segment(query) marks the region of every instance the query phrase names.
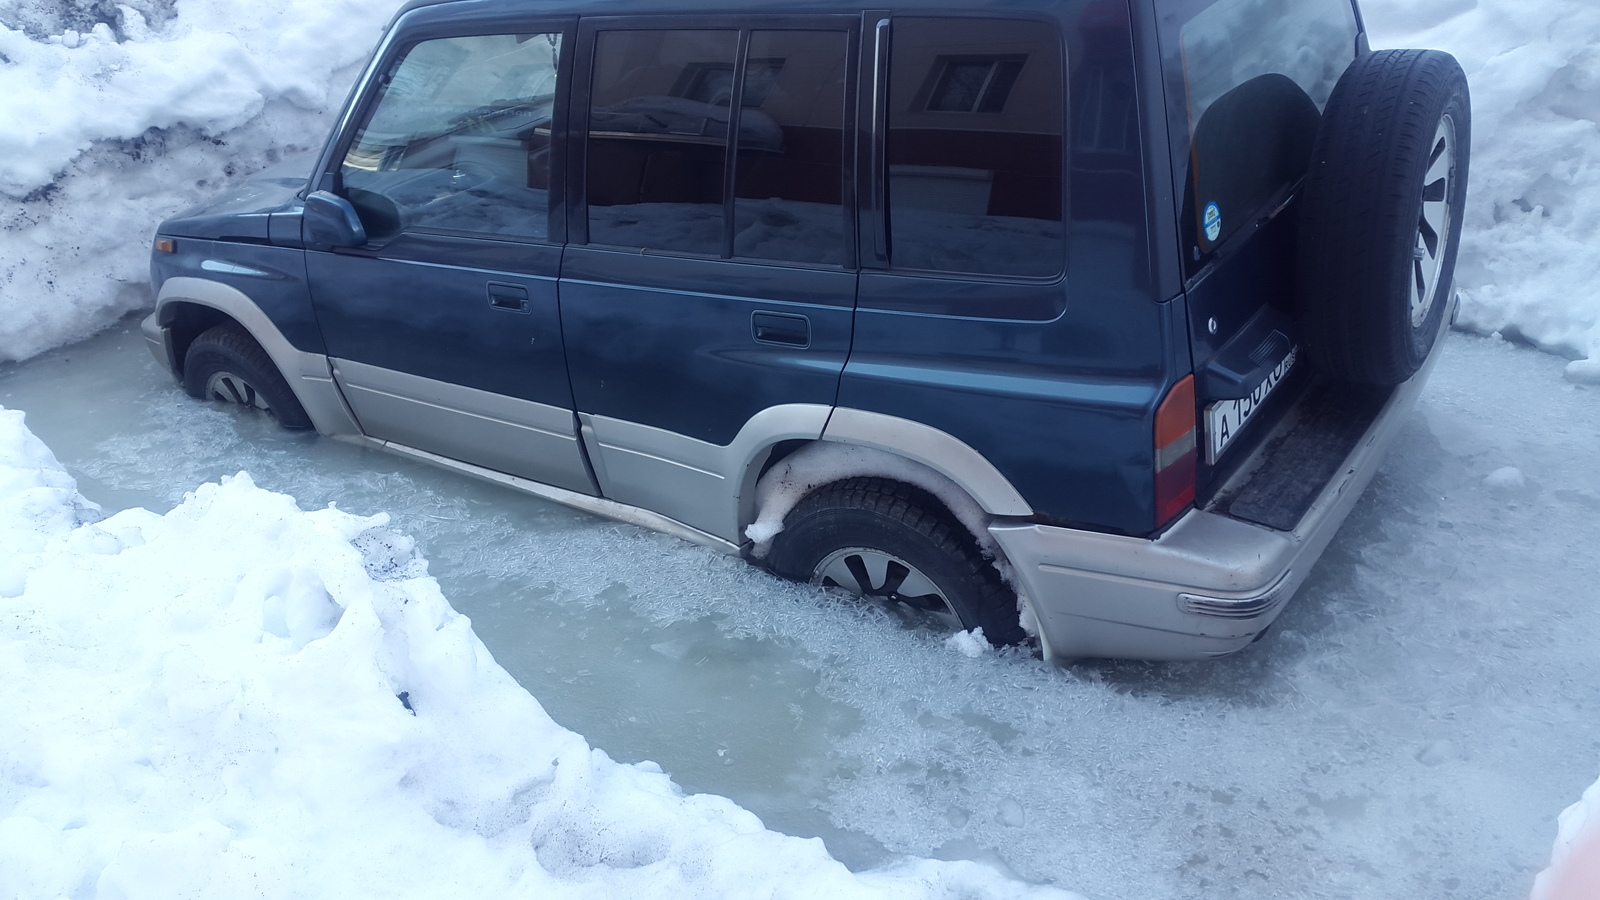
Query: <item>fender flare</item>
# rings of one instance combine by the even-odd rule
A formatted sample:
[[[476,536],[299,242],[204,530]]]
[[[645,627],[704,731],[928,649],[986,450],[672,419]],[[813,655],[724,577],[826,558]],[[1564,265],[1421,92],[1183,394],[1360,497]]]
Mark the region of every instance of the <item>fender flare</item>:
[[[175,303],[188,303],[216,310],[238,322],[264,349],[312,420],[318,432],[329,436],[360,435],[360,429],[334,383],[327,355],[300,351],[292,345],[272,321],[249,296],[233,286],[213,280],[186,276],[174,276],[163,283],[156,302],[156,319],[164,329],[170,322],[170,310]]]

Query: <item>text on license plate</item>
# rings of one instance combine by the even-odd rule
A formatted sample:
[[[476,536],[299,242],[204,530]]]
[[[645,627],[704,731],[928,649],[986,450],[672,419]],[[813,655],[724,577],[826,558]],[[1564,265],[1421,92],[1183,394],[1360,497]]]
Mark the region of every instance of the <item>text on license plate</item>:
[[[1293,347],[1288,354],[1258,387],[1247,397],[1241,399],[1220,401],[1205,407],[1205,428],[1207,439],[1207,464],[1214,464],[1244,427],[1247,422],[1284,380],[1296,362],[1298,349]]]

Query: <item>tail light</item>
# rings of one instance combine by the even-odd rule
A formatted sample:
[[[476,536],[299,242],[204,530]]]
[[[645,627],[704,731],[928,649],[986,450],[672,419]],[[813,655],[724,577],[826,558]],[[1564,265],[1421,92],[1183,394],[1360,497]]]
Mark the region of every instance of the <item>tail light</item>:
[[[1185,510],[1195,500],[1197,459],[1197,432],[1194,379],[1190,374],[1173,386],[1161,404],[1156,415],[1154,431],[1155,465],[1155,503],[1157,528],[1163,527]]]

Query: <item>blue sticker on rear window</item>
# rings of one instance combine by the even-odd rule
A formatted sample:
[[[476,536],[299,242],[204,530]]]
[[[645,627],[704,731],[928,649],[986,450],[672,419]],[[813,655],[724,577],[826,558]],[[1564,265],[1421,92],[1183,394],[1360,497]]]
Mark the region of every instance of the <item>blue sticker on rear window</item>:
[[[1222,218],[1220,208],[1216,202],[1207,205],[1204,212],[1204,230],[1208,242],[1216,242],[1220,236],[1222,229]]]

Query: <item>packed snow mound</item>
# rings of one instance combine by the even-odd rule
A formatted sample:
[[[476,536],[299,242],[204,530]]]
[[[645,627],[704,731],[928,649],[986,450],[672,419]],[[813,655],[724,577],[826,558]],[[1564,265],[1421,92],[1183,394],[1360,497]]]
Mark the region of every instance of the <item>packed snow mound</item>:
[[[1583,0],[1366,0],[1361,4],[1375,47],[1430,47],[1450,51],[1461,61],[1472,87],[1475,131],[1467,216],[1457,282],[1463,296],[1459,327],[1531,342],[1542,349],[1573,359],[1566,375],[1575,382],[1600,381],[1600,266],[1595,265],[1594,250],[1600,239],[1600,4]]]
[[[0,410],[0,542],[8,568],[0,578],[0,773],[0,896],[15,897],[586,897],[955,898],[1070,897],[1052,888],[1021,884],[977,863],[916,860],[856,875],[830,857],[821,842],[767,831],[755,816],[719,795],[685,795],[655,764],[621,765],[556,723],[496,662],[442,594],[408,539],[389,530],[386,516],[359,517],[331,508],[305,513],[287,496],[260,489],[244,474],[202,486],[166,516],[135,508],[101,519],[17,412]]]
[[[69,0],[0,0],[0,190],[10,202],[0,212],[0,359],[21,359],[91,332],[148,303],[146,242],[157,221],[292,153],[319,145],[331,124],[331,113],[400,0],[297,0],[245,5],[214,0],[131,0],[124,4]],[[1569,379],[1600,384],[1600,269],[1588,259],[1600,233],[1600,9],[1590,0],[1369,0],[1362,4],[1375,46],[1438,47],[1458,55],[1471,78],[1475,108],[1475,156],[1458,282],[1463,298],[1461,327],[1524,341],[1572,359]]]
[[[159,221],[294,152],[319,146],[359,64],[367,57],[400,0],[285,0],[257,5],[210,0],[131,0],[124,4],[86,0],[0,0],[0,193],[6,202],[0,205],[0,360],[24,358],[102,328],[126,312],[149,304],[148,241]]]

